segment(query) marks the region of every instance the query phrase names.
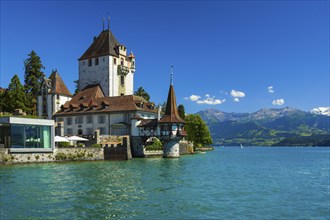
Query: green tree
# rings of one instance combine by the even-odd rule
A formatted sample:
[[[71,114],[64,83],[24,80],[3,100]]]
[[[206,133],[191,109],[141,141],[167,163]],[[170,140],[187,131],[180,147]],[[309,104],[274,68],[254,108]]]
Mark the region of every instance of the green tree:
[[[74,80],[75,88],[75,90],[73,96],[74,96],[80,91],[79,88],[79,80]]]
[[[142,88],[144,87],[140,87],[137,89],[138,90],[134,92],[134,95],[142,97],[147,101],[149,102],[150,98],[149,94]]]
[[[178,107],[178,112],[180,117],[185,120],[185,109],[183,105],[181,103]]]
[[[24,111],[26,111],[26,95],[24,90],[24,86],[21,83],[18,76],[15,74],[11,80],[11,81],[8,88],[7,94],[5,98],[6,107],[6,111],[11,112],[12,112],[16,109],[21,109]]]
[[[7,93],[5,89],[1,88],[0,89],[0,112],[4,112],[6,107],[5,108],[6,102],[6,97]]]
[[[24,77],[25,89],[27,96],[29,112],[30,114],[35,115],[37,114],[36,109],[37,97],[40,91],[43,79],[44,79],[45,75],[45,74],[41,71],[46,68],[42,65],[40,57],[36,54],[36,52],[32,50],[30,54],[28,54],[29,57],[24,61],[25,71]]]
[[[196,115],[190,114],[185,117],[185,121],[188,123],[185,125],[185,129],[187,133],[187,138],[189,141],[193,141],[195,146],[200,147],[208,145],[213,143],[212,137],[211,137],[209,129],[205,122],[204,122],[200,116],[201,115]]]

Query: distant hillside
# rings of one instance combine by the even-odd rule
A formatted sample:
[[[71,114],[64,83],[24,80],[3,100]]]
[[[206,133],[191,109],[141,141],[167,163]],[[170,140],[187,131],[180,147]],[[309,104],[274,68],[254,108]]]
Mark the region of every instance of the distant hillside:
[[[287,108],[275,109],[262,109],[253,113],[228,113],[213,109],[208,109],[197,113],[202,117],[209,127],[213,140],[216,144],[227,145],[244,145],[257,146],[261,145],[266,146],[276,145],[289,146],[310,146],[314,145],[323,146],[330,142],[330,117],[328,116],[313,114],[310,112],[305,112],[297,109],[286,107]]]

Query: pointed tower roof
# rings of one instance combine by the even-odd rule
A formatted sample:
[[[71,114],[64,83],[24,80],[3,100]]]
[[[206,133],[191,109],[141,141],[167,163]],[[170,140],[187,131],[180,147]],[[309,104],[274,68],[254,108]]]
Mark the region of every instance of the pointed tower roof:
[[[173,85],[171,84],[170,86],[168,95],[166,108],[164,116],[160,119],[158,123],[186,123],[179,115],[177,108],[176,102],[176,98]]]
[[[116,51],[116,46],[121,44],[117,41],[115,37],[110,30],[105,30],[100,33],[98,37],[95,37],[93,42],[90,46],[85,52],[78,60],[90,59],[91,58],[103,56],[110,55],[118,57],[119,53],[117,49]]]
[[[56,69],[55,71],[53,71],[49,78],[51,81],[51,90],[47,93],[62,94],[60,95],[72,96],[72,95],[66,86],[64,82],[57,71]]]

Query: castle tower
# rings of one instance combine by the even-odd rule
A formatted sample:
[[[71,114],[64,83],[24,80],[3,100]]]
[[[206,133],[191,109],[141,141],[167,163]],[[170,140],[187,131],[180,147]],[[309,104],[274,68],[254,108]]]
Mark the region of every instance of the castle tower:
[[[42,85],[41,91],[38,97],[37,104],[38,102],[38,115],[39,117],[43,117],[48,119],[52,119],[53,114],[60,110],[60,106],[64,104],[66,102],[71,100],[72,96],[72,95],[68,89],[57,71],[57,70],[51,72],[51,74],[49,78],[44,78]]]
[[[79,90],[84,89],[87,85],[96,84],[100,84],[103,91],[106,96],[132,95],[134,89],[133,84],[135,68],[135,57],[132,52],[128,57],[126,47],[118,42],[112,32],[108,29],[101,32],[98,37],[94,37],[94,41],[79,59]]]
[[[183,127],[186,122],[180,117],[177,109],[175,91],[174,93],[173,79],[171,78],[171,83],[169,89],[166,108],[165,113],[161,119],[157,122],[160,126],[160,133],[161,139],[165,141],[163,148],[163,157],[167,158],[171,158],[180,157],[179,150],[179,142],[183,136]],[[173,73],[171,73],[171,77],[173,76]]]

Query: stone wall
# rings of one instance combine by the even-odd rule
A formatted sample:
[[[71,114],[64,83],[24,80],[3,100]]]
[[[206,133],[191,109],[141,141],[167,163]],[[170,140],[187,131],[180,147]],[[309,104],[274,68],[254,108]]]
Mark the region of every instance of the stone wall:
[[[9,153],[8,148],[0,148],[0,164],[26,163],[35,162],[52,162],[67,161],[90,160],[104,160],[103,148],[56,148],[53,152],[45,153]]]
[[[180,155],[189,154],[193,154],[194,152],[193,142],[190,142],[186,140],[183,140],[179,142],[179,149]]]

